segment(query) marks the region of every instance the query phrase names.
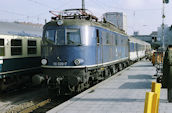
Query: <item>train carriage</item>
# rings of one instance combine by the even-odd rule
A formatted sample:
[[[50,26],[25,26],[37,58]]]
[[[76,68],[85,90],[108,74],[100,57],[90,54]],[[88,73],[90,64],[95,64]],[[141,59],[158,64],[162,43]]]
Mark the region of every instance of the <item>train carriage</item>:
[[[0,35],[0,89],[3,90],[4,90],[14,85],[24,83],[31,79],[34,74],[39,73],[40,73],[41,69],[40,67],[41,43],[41,38],[39,37],[18,36],[16,36],[18,35]]]
[[[137,39],[133,37],[129,37],[129,59],[132,61],[136,61],[143,58],[144,57],[149,57],[151,50],[151,45],[148,43],[144,41]]]

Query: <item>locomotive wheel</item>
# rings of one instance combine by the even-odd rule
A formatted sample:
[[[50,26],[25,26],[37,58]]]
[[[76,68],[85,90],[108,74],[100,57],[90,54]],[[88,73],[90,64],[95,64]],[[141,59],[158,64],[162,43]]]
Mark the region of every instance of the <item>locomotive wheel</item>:
[[[75,87],[73,86],[68,85],[68,88],[70,92],[74,92],[75,91]]]
[[[127,66],[127,63],[124,63],[124,68],[128,67]]]
[[[119,72],[119,70],[118,66],[115,66],[115,73]]]
[[[112,76],[113,74],[110,70],[109,68],[108,73],[108,77]]]
[[[120,72],[123,68],[122,64],[119,64],[119,70]]]
[[[77,94],[78,93],[81,92],[81,84],[79,84],[75,87],[76,89]]]
[[[83,91],[85,87],[83,83],[81,85],[81,91]]]
[[[87,82],[84,86],[86,89],[90,87],[90,84],[88,83]]]

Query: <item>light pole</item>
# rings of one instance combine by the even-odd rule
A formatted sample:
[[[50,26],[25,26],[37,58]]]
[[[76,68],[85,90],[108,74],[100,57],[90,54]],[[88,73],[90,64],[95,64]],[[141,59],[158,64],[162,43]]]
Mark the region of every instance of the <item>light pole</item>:
[[[82,9],[84,13],[85,11],[85,0],[82,0]]]
[[[163,55],[165,50],[164,36],[164,26],[165,12],[164,13],[165,9],[164,5],[165,7],[164,3],[165,5],[165,0],[163,0],[162,13],[162,45]]]
[[[162,44],[163,54],[163,56],[165,52],[165,48],[164,35],[164,26],[165,12],[165,4],[169,3],[169,0],[162,0],[163,3],[162,8]]]

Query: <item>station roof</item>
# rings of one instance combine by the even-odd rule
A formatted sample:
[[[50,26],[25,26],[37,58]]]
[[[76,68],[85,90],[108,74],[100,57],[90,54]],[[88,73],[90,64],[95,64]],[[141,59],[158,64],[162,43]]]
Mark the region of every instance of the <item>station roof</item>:
[[[17,22],[0,22],[0,34],[7,35],[13,35],[26,36],[41,37],[42,35],[43,25],[37,24]]]

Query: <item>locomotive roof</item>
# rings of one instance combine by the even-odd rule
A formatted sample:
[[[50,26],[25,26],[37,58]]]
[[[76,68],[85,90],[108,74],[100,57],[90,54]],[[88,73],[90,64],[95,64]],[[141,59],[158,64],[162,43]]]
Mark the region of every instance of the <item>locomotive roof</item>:
[[[83,25],[94,26],[101,27],[105,29],[109,29],[108,30],[120,33],[124,35],[127,35],[124,31],[117,28],[113,25],[107,22],[106,23],[102,22],[98,22],[89,20],[81,19],[64,19],[63,21],[65,22],[62,24],[67,26],[68,25],[79,25],[79,26]],[[51,21],[47,23],[44,27],[45,28],[48,26],[53,26],[57,25],[57,21],[59,20],[53,20],[55,21]]]

